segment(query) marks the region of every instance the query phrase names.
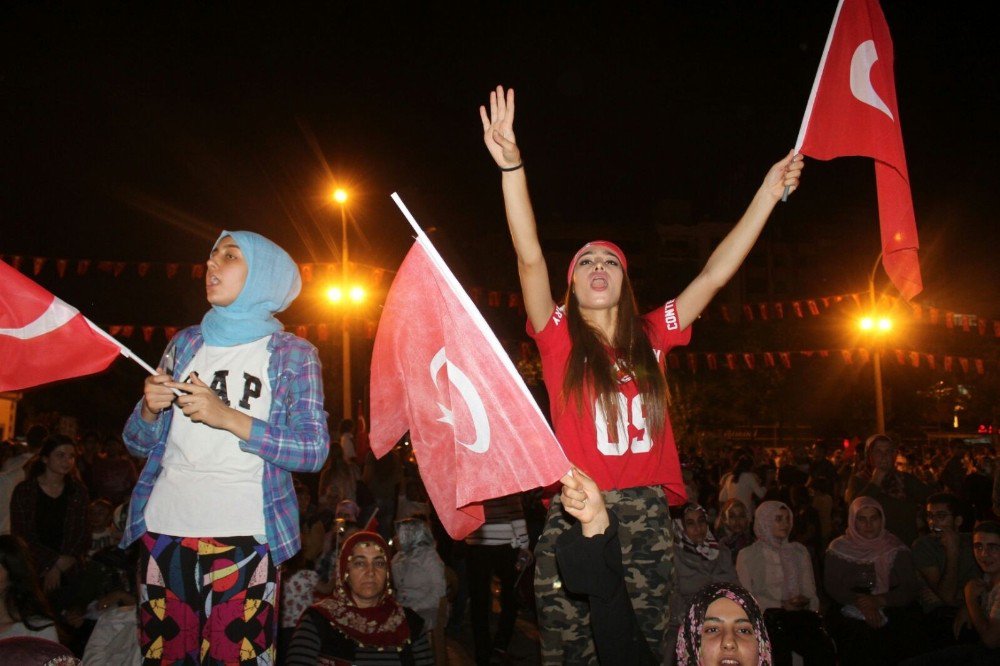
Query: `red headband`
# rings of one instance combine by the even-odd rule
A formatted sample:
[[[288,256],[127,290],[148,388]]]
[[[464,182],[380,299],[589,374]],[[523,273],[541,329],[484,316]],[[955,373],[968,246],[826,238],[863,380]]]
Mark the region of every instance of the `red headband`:
[[[572,276],[576,265],[582,254],[596,247],[603,248],[610,251],[617,257],[621,264],[623,271],[627,273],[627,261],[623,252],[620,247],[610,241],[596,240],[587,243],[575,254],[569,265],[567,275],[567,284],[572,283]]]

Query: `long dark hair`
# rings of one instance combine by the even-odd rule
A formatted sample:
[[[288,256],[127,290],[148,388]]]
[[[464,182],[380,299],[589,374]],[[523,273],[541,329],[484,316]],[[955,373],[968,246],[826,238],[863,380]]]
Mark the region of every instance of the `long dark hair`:
[[[606,340],[601,332],[584,320],[571,284],[567,291],[564,302],[571,347],[563,387],[563,401],[565,405],[572,399],[579,414],[583,414],[595,397],[606,415],[609,426],[614,427],[622,420],[618,398],[620,380],[614,361],[637,382],[638,391],[642,398],[646,424],[653,438],[659,437],[664,431],[667,407],[667,389],[666,382],[646,333],[646,322],[640,317],[629,277],[623,272],[622,288],[618,308],[614,339]],[[612,359],[606,349],[609,344],[615,351],[616,359]]]
[[[56,624],[55,616],[44,597],[38,582],[38,578],[27,547],[22,539],[15,535],[0,535],[0,564],[6,572],[8,581],[6,590],[1,590],[6,610],[12,619],[22,622],[29,630],[36,631]],[[32,624],[40,619],[49,620],[38,625]]]
[[[32,479],[36,478],[45,472],[46,466],[43,458],[47,458],[58,448],[62,446],[68,445],[75,448],[74,440],[64,435],[56,434],[50,436],[43,441],[42,446],[39,452],[32,462],[29,471],[28,477]]]

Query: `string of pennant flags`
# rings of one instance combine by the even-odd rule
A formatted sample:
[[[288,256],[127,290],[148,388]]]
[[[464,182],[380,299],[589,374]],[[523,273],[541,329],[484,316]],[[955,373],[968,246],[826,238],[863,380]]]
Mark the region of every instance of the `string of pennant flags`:
[[[754,352],[671,352],[667,354],[667,366],[672,369],[686,368],[693,372],[700,370],[753,370],[782,367],[790,370],[794,359],[831,358],[847,365],[863,365],[870,362],[871,351],[864,347],[851,349],[832,349]],[[898,365],[944,372],[983,375],[989,370],[1000,369],[1000,362],[954,355],[928,353],[909,350],[896,349],[887,351],[883,358],[894,359]],[[181,329],[177,326],[139,325],[111,325],[106,328],[112,336],[129,340],[139,334],[146,343],[151,343],[159,333],[168,341]],[[519,358],[515,361],[518,369],[527,381],[541,377],[541,364],[531,343],[507,340],[501,342],[506,349],[519,349]],[[326,343],[338,336],[340,324],[320,324],[286,325],[286,330],[314,343]],[[366,338],[374,339],[377,326],[377,320],[369,319],[364,321]]]
[[[54,266],[57,275],[63,279],[68,273],[83,277],[94,271],[119,277],[123,275],[136,275],[141,278],[159,274],[171,279],[184,276],[199,280],[204,278],[205,264],[173,262],[134,262],[103,260],[70,259],[0,254],[0,258],[20,271],[38,276],[47,266]],[[847,303],[861,309],[868,298],[867,293],[855,292],[806,299],[748,303],[737,305],[720,304],[711,306],[703,314],[704,319],[733,323],[817,317],[835,306]],[[880,306],[909,309],[915,321],[953,330],[1000,338],[1000,321],[972,314],[957,313],[947,309],[906,302],[896,297],[885,295],[880,297]],[[521,293],[473,286],[468,288],[469,296],[478,307],[515,309],[523,315],[524,305]],[[340,263],[300,263],[299,268],[304,282],[341,279]],[[350,261],[353,274],[362,274],[373,288],[379,288],[395,271]]]

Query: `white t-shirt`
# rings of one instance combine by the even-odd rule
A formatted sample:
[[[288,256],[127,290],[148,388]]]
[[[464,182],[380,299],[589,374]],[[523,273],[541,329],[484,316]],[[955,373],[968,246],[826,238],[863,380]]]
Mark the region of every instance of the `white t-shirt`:
[[[262,536],[265,532],[262,477],[263,459],[240,450],[238,438],[228,431],[193,422],[175,405],[160,472],[145,511],[145,520],[149,531],[175,536],[200,537]],[[267,349],[269,336],[252,342],[231,347],[202,346],[180,376],[186,378],[193,372],[214,389],[230,407],[263,421],[268,421],[271,403],[271,388],[267,372],[270,354]]]

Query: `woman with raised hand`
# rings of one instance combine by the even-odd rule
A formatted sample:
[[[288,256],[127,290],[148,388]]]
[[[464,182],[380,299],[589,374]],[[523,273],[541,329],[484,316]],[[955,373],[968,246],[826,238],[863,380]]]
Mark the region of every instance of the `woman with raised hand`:
[[[796,190],[803,165],[801,156],[790,154],[771,167],[744,215],[711,255],[703,270],[678,296],[648,314],[640,315],[627,270],[628,262],[622,249],[608,240],[585,243],[568,265],[566,297],[556,307],[528,193],[524,163],[514,135],[514,92],[498,87],[480,113],[486,146],[500,170],[508,224],[515,249],[529,332],[539,347],[556,435],[570,460],[592,475],[621,520],[625,581],[644,639],[660,658],[662,634],[667,627],[672,541],[667,501],[678,504],[685,500],[685,490],[667,410],[666,381],[662,370],[669,348],[689,342],[690,325],[742,264],[786,186]],[[538,601],[543,662],[550,663],[594,664],[586,602],[568,598],[561,588],[554,560],[554,541],[571,525],[557,497],[549,509],[546,527],[537,545],[536,596]]]

